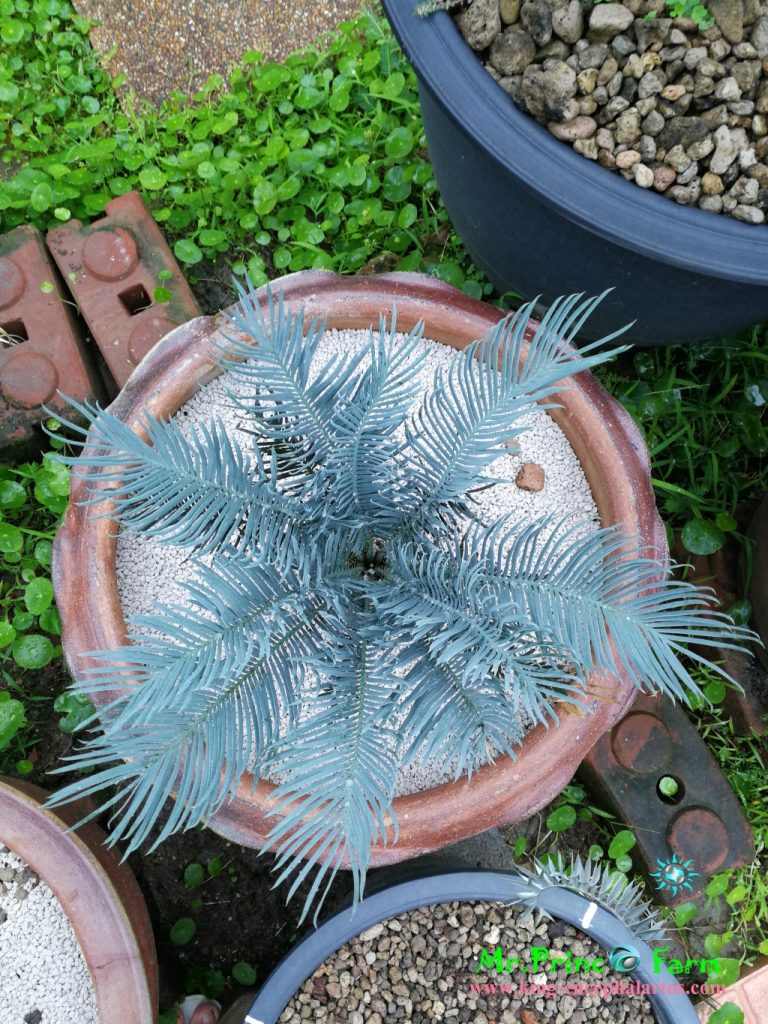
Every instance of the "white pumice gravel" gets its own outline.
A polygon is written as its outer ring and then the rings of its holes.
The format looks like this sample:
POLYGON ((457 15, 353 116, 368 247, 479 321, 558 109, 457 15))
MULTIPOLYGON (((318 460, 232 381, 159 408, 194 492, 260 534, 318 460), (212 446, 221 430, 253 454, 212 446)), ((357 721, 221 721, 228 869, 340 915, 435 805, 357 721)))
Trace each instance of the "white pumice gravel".
POLYGON ((92 981, 71 923, 50 888, 17 856, 0 843, 0 1024, 100 1024, 92 981))
MULTIPOLYGON (((483 474, 510 481, 480 492, 475 496, 480 516, 488 523, 511 513, 522 519, 551 515, 567 522, 568 528, 577 534, 592 531, 600 525, 589 486, 577 458, 564 434, 545 410, 533 408, 519 420, 528 429, 483 474), (544 469, 546 485, 538 492, 522 490, 513 482, 524 463, 535 463, 544 469)), ((116 571, 121 603, 125 617, 153 612, 157 603, 171 604, 183 602, 183 592, 178 583, 193 576, 188 550, 137 536, 125 529, 118 537, 116 571)), ((220 377, 203 386, 174 416, 182 427, 220 417, 230 433, 239 436, 247 449, 252 439, 240 429, 244 413, 232 406, 220 377)), ((452 779, 453 773, 449 766, 424 761, 400 770, 395 795, 422 791, 452 779)), ((322 338, 313 365, 319 369, 337 353, 358 351, 368 340, 368 330, 328 330, 322 338)), ((424 338, 425 355, 420 380, 424 392, 430 391, 435 369, 446 367, 456 352, 452 347, 424 338)))

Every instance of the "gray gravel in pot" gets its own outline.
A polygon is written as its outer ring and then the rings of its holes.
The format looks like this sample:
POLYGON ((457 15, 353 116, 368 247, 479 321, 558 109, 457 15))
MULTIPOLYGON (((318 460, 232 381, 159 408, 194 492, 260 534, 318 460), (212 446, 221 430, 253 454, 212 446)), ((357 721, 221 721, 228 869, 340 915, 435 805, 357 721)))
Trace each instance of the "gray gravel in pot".
POLYGON ((518 907, 485 902, 451 903, 420 908, 376 925, 337 951, 306 981, 279 1018, 281 1024, 299 1024, 302 1020, 354 1024, 388 1024, 399 1020, 411 1024, 439 1021, 479 1024, 586 1024, 591 1021, 615 1024, 656 1024, 648 999, 637 995, 567 995, 563 990, 568 983, 630 983, 628 976, 611 972, 567 972, 565 966, 533 974, 530 968, 530 947, 535 946, 583 957, 606 957, 606 953, 595 942, 571 926, 558 921, 541 921, 538 925, 518 907), (483 947, 492 953, 498 945, 506 957, 519 956, 529 972, 497 973, 494 968, 477 971, 483 947), (531 986, 553 983, 559 995, 549 996, 530 992, 531 986), (486 991, 485 985, 502 983, 507 991, 486 991), (482 984, 484 992, 471 991, 471 984, 482 984), (528 991, 520 995, 521 982, 528 991))
POLYGON ((730 216, 750 224, 764 224, 768 210, 768 0, 710 0, 708 7, 715 21, 706 31, 687 18, 670 18, 664 0, 626 0, 622 3, 594 3, 588 0, 477 0, 454 16, 461 32, 494 78, 515 103, 580 154, 645 189, 653 190, 679 203, 730 216))

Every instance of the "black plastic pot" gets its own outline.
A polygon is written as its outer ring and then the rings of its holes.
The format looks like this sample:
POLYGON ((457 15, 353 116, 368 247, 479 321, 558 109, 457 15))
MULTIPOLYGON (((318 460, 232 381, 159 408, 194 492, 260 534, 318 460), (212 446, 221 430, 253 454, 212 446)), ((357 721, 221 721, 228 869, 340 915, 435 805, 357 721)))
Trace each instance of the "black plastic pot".
POLYGON ((500 291, 515 290, 528 299, 540 294, 547 303, 560 294, 581 291, 594 295, 609 287, 616 288, 590 320, 590 336, 600 336, 633 319, 637 324, 621 339, 651 346, 697 340, 728 333, 768 318, 768 226, 752 225, 684 206, 640 188, 579 155, 518 108, 486 72, 445 11, 423 18, 414 15, 415 0, 383 0, 384 10, 418 77, 429 151, 442 196, 454 226, 476 263, 500 291))
MULTIPOLYGON (((385 888, 366 897, 353 912, 350 908, 338 912, 298 944, 269 977, 253 1002, 245 1019, 246 1024, 274 1024, 303 982, 326 960, 347 942, 376 924, 404 912, 428 905, 456 901, 506 901, 516 896, 527 887, 524 877, 512 872, 457 871, 416 878, 385 888)), ((674 986, 676 979, 663 967, 657 974, 653 970, 654 957, 651 948, 635 936, 613 915, 590 900, 562 888, 553 887, 540 894, 539 905, 553 916, 578 928, 608 951, 620 946, 632 946, 640 955, 639 965, 627 977, 649 985, 657 984, 674 986)), ((647 996, 659 1024, 698 1024, 698 1016, 686 994, 669 992, 647 996)))

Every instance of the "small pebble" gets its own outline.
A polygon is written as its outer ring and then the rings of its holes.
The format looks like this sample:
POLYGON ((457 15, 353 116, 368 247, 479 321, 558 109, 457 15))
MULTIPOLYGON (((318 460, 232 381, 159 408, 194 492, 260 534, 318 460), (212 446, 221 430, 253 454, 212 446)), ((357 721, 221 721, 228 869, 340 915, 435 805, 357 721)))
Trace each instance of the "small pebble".
POLYGON ((524 491, 535 492, 543 491, 545 484, 545 474, 544 470, 539 464, 528 462, 523 464, 515 479, 516 486, 524 491))

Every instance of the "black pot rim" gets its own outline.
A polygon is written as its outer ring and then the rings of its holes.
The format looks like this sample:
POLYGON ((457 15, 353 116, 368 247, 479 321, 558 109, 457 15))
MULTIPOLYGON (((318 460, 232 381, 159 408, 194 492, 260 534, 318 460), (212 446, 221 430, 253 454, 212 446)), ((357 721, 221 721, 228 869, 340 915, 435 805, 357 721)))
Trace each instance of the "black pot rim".
MULTIPOLYGON (((374 925, 404 912, 428 905, 457 901, 503 901, 528 888, 525 876, 515 872, 457 870, 413 878, 369 894, 354 908, 348 907, 336 913, 297 944, 270 975, 258 993, 245 1018, 245 1024, 275 1024, 290 1000, 303 983, 325 960, 346 943, 374 925)), ((653 950, 629 930, 619 919, 597 904, 565 888, 553 887, 542 891, 539 904, 552 915, 578 928, 606 949, 630 945, 640 953, 640 964, 628 976, 642 983, 675 985, 675 977, 663 966, 655 973, 653 950)), ((685 993, 661 992, 647 996, 659 1024, 698 1024, 698 1015, 685 993)))
POLYGON ((423 18, 414 14, 415 0, 382 0, 385 12, 421 84, 490 159, 513 171, 524 187, 567 219, 615 244, 667 264, 714 277, 763 286, 768 284, 768 225, 748 225, 728 216, 686 207, 637 186, 586 159, 555 138, 533 118, 519 110, 509 96, 497 85, 465 42, 448 12, 439 12, 423 18), (600 209, 603 217, 596 222, 595 211, 600 209))

